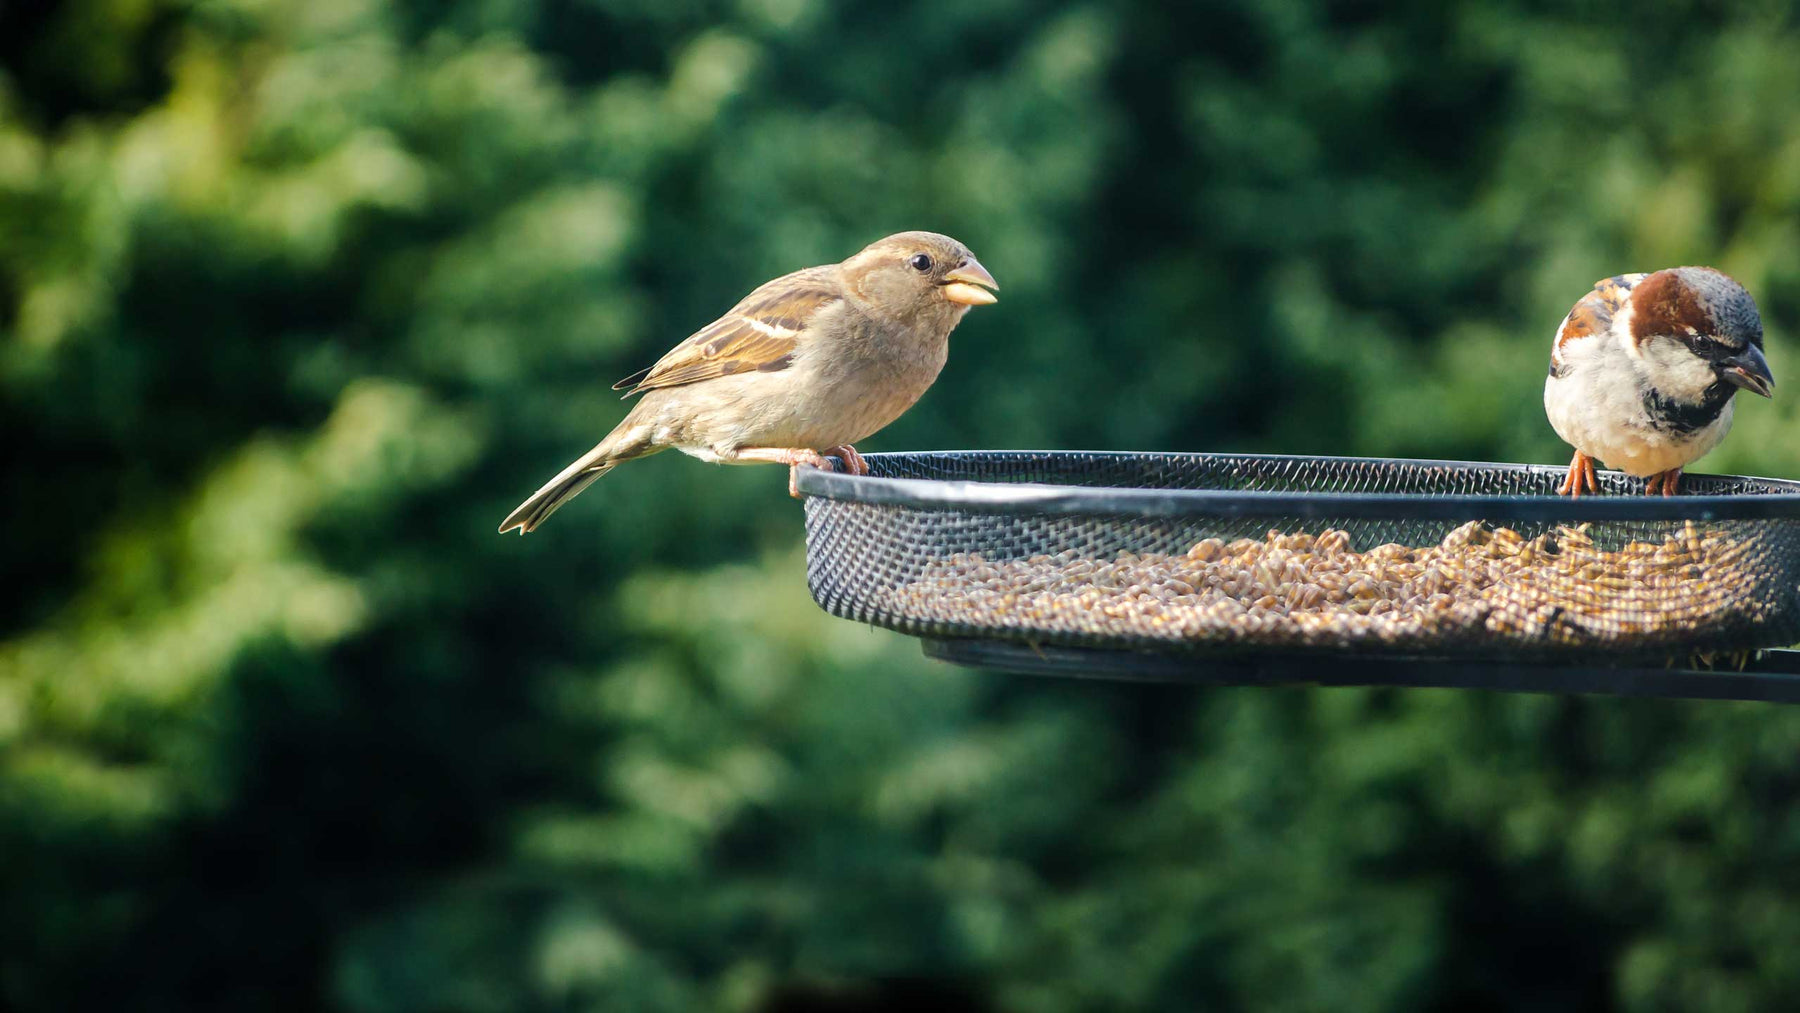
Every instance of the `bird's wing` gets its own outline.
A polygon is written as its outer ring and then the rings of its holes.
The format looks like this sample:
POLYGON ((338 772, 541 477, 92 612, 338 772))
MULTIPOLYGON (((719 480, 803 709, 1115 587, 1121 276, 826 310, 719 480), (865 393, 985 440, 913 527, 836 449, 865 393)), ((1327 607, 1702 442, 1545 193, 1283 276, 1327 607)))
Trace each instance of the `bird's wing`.
POLYGON ((728 313, 670 350, 656 364, 613 385, 615 390, 626 389, 626 396, 752 371, 775 372, 791 366, 799 340, 820 311, 841 299, 829 267, 806 269, 771 281, 753 291, 728 313))
POLYGON ((1595 283, 1593 290, 1576 303, 1559 327, 1554 338, 1551 360, 1552 373, 1559 373, 1564 366, 1566 350, 1574 343, 1603 335, 1608 331, 1617 312, 1624 304, 1637 284, 1648 275, 1642 273, 1612 276, 1595 283))

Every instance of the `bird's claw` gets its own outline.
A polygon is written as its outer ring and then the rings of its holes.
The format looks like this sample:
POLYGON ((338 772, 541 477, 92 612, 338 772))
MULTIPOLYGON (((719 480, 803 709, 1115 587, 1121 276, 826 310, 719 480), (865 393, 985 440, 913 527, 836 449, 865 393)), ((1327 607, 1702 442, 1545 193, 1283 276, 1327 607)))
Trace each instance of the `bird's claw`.
POLYGON ((1598 495, 1600 490, 1592 458, 1580 452, 1576 452, 1569 466, 1567 474, 1556 491, 1558 495, 1565 495, 1573 499, 1579 498, 1585 492, 1598 495))
POLYGON ((830 458, 841 460, 847 473, 853 475, 865 475, 869 473, 869 468, 865 459, 851 445, 839 445, 827 449, 823 454, 809 450, 795 450, 788 453, 790 468, 789 490, 792 497, 802 498, 798 488, 799 467, 808 466, 830 471, 837 470, 830 458))
POLYGON ((784 454, 785 460, 790 466, 789 491, 792 498, 798 499, 803 498, 798 488, 798 476, 800 467, 811 467, 829 471, 834 470, 833 465, 825 456, 811 450, 798 449, 789 451, 784 454))
MULTIPOLYGON (((833 463, 824 455, 815 450, 806 448, 769 448, 753 447, 736 449, 725 459, 741 462, 762 462, 784 464, 790 467, 788 490, 793 498, 801 498, 798 483, 799 469, 804 466, 830 471, 835 469, 833 463)), ((857 463, 862 463, 860 456, 848 448, 834 448, 834 452, 848 450, 857 463)))
POLYGON ((861 454, 852 446, 847 444, 832 447, 825 451, 826 456, 834 456, 842 460, 846 467, 848 474, 859 476, 868 475, 870 471, 868 464, 861 454))

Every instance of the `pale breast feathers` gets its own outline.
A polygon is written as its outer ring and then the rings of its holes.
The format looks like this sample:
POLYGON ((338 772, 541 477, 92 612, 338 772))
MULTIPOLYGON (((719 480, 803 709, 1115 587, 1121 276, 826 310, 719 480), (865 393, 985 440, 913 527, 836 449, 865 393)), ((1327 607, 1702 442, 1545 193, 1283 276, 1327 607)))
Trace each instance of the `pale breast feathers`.
POLYGON ((1559 327, 1554 338, 1549 374, 1554 377, 1562 376, 1568 364, 1567 354, 1581 342, 1600 338, 1608 332, 1616 315, 1629 298, 1633 289, 1646 275, 1641 273, 1612 276, 1595 283, 1593 290, 1576 303, 1559 327))
POLYGON ((651 367, 618 382, 613 389, 626 389, 626 396, 752 371, 775 372, 791 366, 799 339, 816 315, 841 298, 824 269, 809 269, 771 281, 752 292, 725 315, 676 346, 651 367))

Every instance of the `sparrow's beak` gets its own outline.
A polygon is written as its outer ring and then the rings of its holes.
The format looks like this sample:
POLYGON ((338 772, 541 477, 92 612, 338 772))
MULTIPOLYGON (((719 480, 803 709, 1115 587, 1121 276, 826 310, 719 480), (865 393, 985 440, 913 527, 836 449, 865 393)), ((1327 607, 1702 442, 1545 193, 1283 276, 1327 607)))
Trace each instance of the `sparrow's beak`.
POLYGON ((1767 398, 1772 396, 1773 380, 1770 370, 1761 350, 1752 344, 1738 355, 1722 361, 1720 375, 1723 380, 1735 386, 1767 398))
POLYGON ((990 289, 997 290, 998 284, 991 275, 978 261, 971 257, 944 276, 943 297, 949 301, 970 306, 988 305, 997 302, 997 298, 990 289))

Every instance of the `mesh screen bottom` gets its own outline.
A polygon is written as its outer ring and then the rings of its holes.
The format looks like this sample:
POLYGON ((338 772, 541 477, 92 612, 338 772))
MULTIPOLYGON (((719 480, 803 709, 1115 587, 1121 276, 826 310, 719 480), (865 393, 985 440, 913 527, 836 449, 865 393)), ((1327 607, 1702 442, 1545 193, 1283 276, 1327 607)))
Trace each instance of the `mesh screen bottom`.
MULTIPOLYGON (((918 635, 1144 650, 1367 652, 1394 655, 1548 658, 1622 654, 1673 656, 1784 645, 1800 639, 1794 518, 1717 519, 1691 499, 1665 499, 1653 519, 1581 520, 1583 509, 1545 499, 1559 477, 1555 469, 1418 462, 1195 455, 967 453, 870 455, 873 476, 1134 489, 1288 492, 1262 512, 1255 502, 1111 503, 1103 494, 1079 511, 1045 512, 1023 491, 1015 503, 986 489, 978 502, 878 502, 907 483, 846 481, 806 500, 809 584, 816 600, 834 615, 918 635), (1334 495, 1390 493, 1374 514, 1368 504, 1334 515, 1334 495), (1427 517, 1424 503, 1472 495, 1500 498, 1427 517)), ((1772 480, 1694 476, 1683 485, 1687 493, 1792 497, 1800 485, 1772 480)), ((1603 474, 1608 494, 1636 493, 1637 482, 1603 474)))

